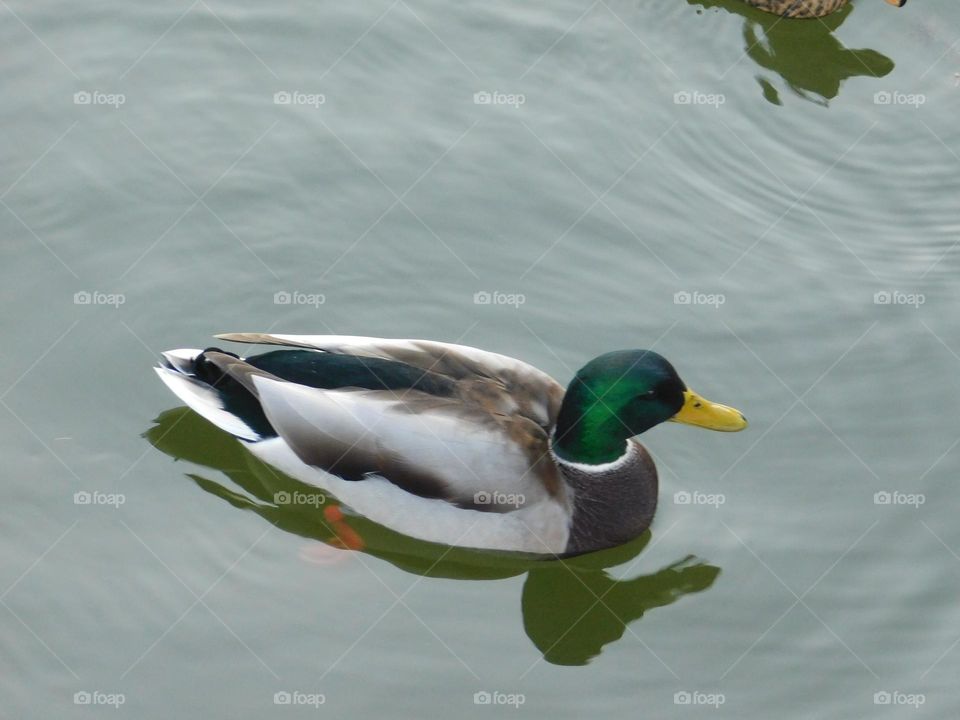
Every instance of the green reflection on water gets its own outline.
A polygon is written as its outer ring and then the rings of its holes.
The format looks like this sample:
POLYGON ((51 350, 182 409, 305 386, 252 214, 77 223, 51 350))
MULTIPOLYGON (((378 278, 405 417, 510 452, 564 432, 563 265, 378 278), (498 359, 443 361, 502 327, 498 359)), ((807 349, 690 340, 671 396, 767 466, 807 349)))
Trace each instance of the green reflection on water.
MULTIPOLYGON (((687 0, 688 4, 710 8, 720 8, 744 18, 743 34, 745 45, 744 51, 757 65, 779 75, 791 90, 804 99, 824 105, 830 100, 838 96, 843 82, 852 77, 883 78, 896 67, 892 59, 872 49, 848 49, 834 36, 834 32, 841 26, 855 9, 849 4, 839 11, 823 18, 799 20, 792 20, 761 11, 740 0, 687 0)), ((765 99, 780 106, 782 102, 778 91, 768 78, 758 74, 757 79, 765 99)))
MULTIPOLYGON (((547 661, 559 665, 583 665, 601 653, 604 646, 621 638, 629 625, 649 610, 670 605, 683 596, 709 589, 721 570, 690 555, 654 573, 623 580, 614 579, 606 570, 635 559, 650 541, 650 531, 626 545, 591 554, 564 559, 457 548, 425 542, 401 534, 362 517, 350 515, 343 522, 363 539, 363 551, 412 574, 467 580, 499 579, 527 574, 521 602, 525 632, 547 661)), ((240 509, 252 511, 280 529, 299 536, 336 546, 340 541, 336 524, 327 521, 320 507, 307 504, 275 504, 276 493, 315 493, 317 489, 288 477, 256 459, 240 443, 184 407, 163 412, 143 437, 167 455, 221 471, 239 490, 196 474, 187 474, 200 488, 240 509)), ((331 497, 323 507, 336 503, 331 497)))

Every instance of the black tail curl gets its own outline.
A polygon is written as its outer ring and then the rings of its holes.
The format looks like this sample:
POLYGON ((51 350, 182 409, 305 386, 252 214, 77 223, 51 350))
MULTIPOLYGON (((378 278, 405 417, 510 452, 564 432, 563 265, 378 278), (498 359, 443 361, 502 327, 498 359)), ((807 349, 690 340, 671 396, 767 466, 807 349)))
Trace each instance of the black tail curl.
POLYGON ((226 389, 223 384, 226 383, 235 382, 223 373, 223 371, 205 357, 205 353, 212 352, 220 353, 240 360, 238 355, 228 352, 216 347, 208 347, 195 357, 193 371, 196 378, 220 390, 226 389))

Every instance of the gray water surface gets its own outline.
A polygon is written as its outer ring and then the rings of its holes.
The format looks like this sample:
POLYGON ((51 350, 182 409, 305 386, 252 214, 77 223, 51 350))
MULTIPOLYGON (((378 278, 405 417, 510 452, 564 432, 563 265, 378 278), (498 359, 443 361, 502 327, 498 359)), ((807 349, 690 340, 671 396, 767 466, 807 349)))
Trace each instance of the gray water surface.
POLYGON ((349 4, 296 2, 1 2, 0 246, 3 288, 0 413, 5 509, 0 522, 0 717, 139 717, 487 717, 494 713, 529 717, 946 718, 960 710, 960 525, 956 522, 960 389, 958 306, 960 159, 960 8, 947 0, 913 0, 902 10, 865 0, 824 21, 784 22, 732 0, 489 2, 371 1, 349 4), (426 547, 357 519, 368 552, 337 551, 317 509, 276 507, 272 493, 303 489, 255 462, 236 442, 181 407, 150 370, 161 349, 208 346, 217 331, 265 331, 425 338, 464 343, 523 358, 565 382, 591 357, 614 348, 652 347, 669 358, 692 388, 749 416, 750 430, 731 436, 669 424, 644 435, 662 474, 660 508, 651 532, 625 548, 561 565, 426 547), (494 708, 474 702, 485 691, 516 705, 494 708), (477 304, 484 291, 513 302, 477 304))

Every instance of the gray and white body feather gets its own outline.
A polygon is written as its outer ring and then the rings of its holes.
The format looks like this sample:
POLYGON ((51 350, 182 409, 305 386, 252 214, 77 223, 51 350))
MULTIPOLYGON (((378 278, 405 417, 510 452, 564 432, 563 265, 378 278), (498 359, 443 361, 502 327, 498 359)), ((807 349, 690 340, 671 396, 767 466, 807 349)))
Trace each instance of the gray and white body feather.
MULTIPOLYGON (((213 424, 245 441, 253 455, 302 482, 322 488, 361 515, 397 531, 427 541, 469 547, 547 554, 578 552, 623 541, 620 536, 635 529, 636 522, 623 525, 614 495, 600 506, 590 495, 589 470, 561 462, 550 453, 550 437, 565 390, 547 374, 520 360, 466 346, 427 341, 337 336, 309 336, 244 333, 217 336, 228 341, 281 346, 403 363, 448 384, 443 396, 418 389, 320 388, 283 380, 227 353, 205 350, 203 358, 254 396, 275 434, 263 434, 229 410, 218 390, 194 374, 199 350, 168 351, 157 374, 179 398, 213 424)), ((606 484, 619 493, 636 470, 653 473, 655 507, 656 472, 641 445, 633 442, 623 465, 602 472, 606 484)))

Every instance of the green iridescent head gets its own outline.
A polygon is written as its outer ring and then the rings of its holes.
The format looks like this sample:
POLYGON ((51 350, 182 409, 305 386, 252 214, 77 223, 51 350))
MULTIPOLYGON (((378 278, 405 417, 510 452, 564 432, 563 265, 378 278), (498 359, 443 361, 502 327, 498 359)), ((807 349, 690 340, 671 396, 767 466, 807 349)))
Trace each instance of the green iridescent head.
POLYGON ((554 452, 563 460, 588 464, 612 462, 624 454, 627 440, 663 422, 670 420, 721 431, 739 431, 748 425, 743 415, 735 409, 710 402, 690 391, 669 362, 659 354, 648 350, 622 350, 604 354, 592 360, 579 371, 569 385, 559 413, 553 443, 554 452))

